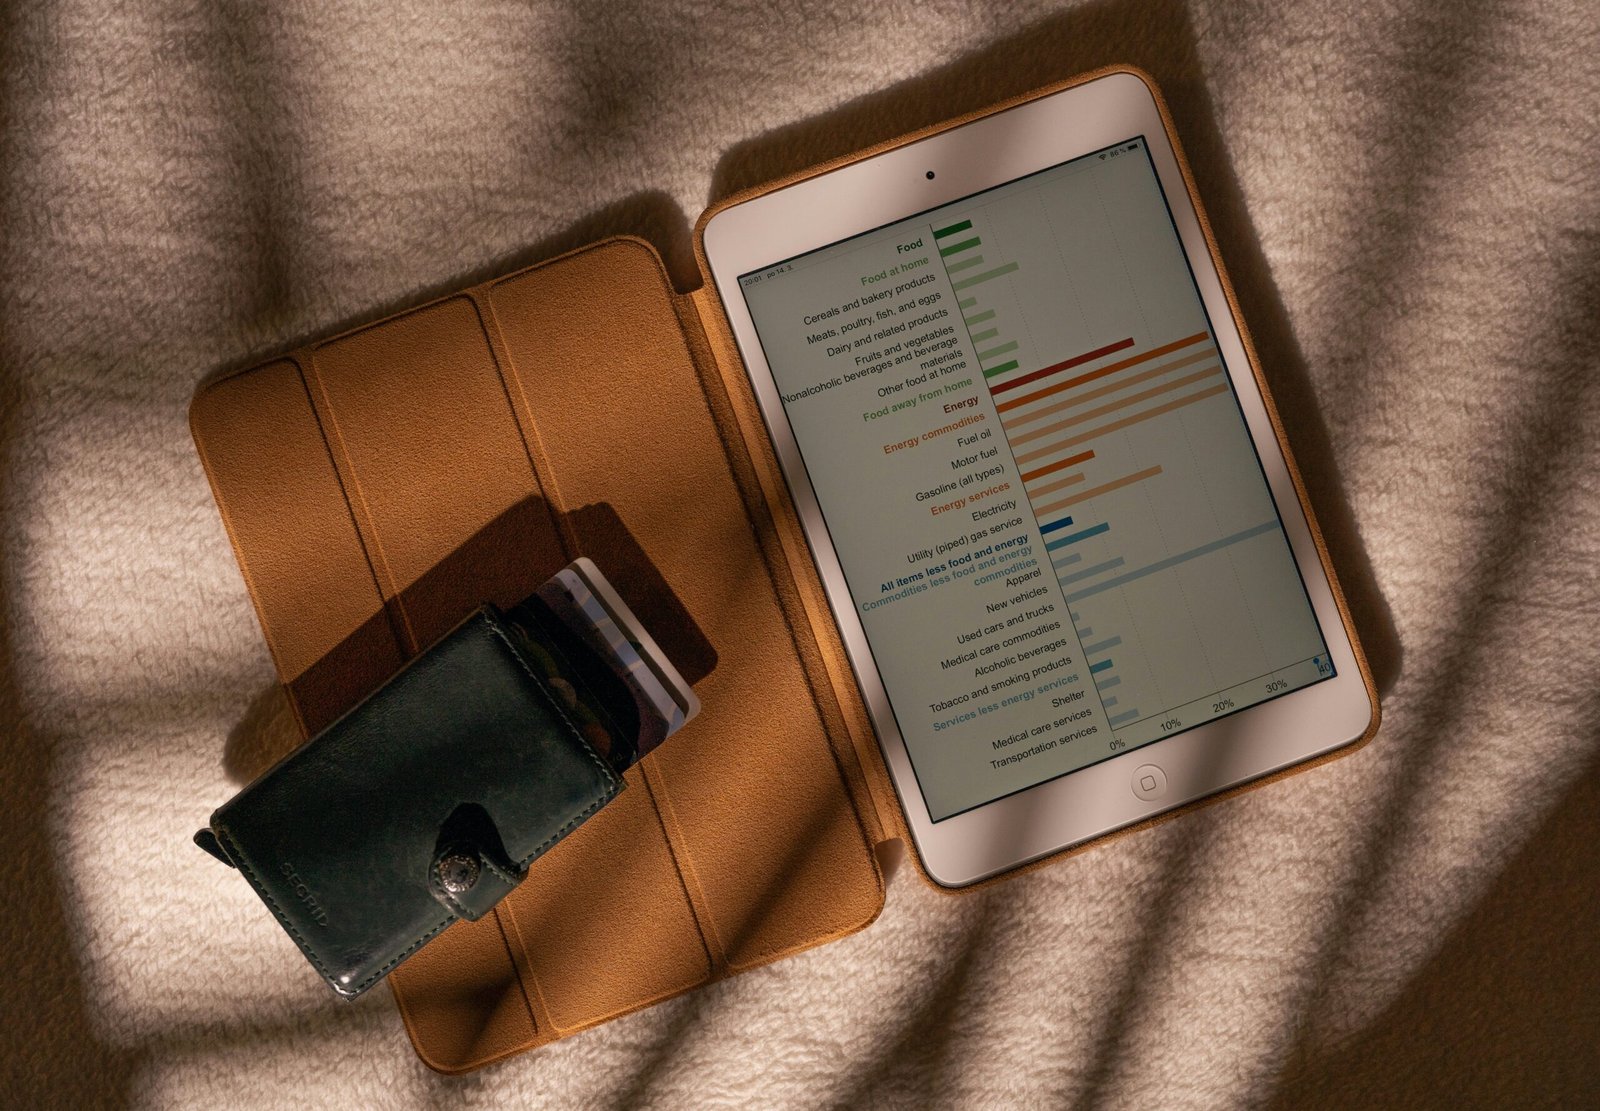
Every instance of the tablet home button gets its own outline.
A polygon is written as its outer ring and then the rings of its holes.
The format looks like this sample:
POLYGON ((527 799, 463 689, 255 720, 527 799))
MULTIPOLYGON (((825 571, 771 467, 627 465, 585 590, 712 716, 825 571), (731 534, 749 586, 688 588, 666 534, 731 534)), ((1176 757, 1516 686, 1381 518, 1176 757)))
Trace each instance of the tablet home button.
POLYGON ((1133 793, 1140 799, 1146 801, 1156 801, 1165 795, 1167 788, 1167 777, 1160 767, 1148 763, 1136 769, 1133 775, 1132 784, 1133 793))

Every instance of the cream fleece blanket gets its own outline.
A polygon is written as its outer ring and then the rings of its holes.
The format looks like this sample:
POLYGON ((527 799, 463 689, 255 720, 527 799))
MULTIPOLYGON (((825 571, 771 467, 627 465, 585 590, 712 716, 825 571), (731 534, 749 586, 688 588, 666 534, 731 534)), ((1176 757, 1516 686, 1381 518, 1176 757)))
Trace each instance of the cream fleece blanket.
POLYGON ((629 1106, 1575 1106, 1600 1091, 1600 600, 1600 14, 1591 3, 1119 0, 1064 7, 1012 2, 594 3, 52 3, 8 5, 0 38, 0 740, 0 1105, 196 1107, 629 1106), (247 888, 188 843, 191 831, 247 774, 246 738, 286 728, 267 655, 184 423, 187 397, 203 375, 612 232, 645 233, 685 279, 692 217, 727 191, 1111 60, 1142 64, 1166 87, 1385 693, 1385 728, 1357 755, 966 898, 942 897, 900 872, 881 920, 864 933, 454 1081, 431 1074, 413 1057, 386 989, 350 1007, 333 999, 247 888))

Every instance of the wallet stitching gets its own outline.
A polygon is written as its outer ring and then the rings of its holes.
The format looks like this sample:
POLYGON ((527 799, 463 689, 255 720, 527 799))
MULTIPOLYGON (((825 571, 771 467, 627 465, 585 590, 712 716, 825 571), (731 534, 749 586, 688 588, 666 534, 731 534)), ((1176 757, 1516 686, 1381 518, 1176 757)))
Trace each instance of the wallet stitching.
POLYGON ((355 990, 360 992, 385 975, 400 963, 455 921, 457 916, 449 915, 436 926, 421 936, 410 946, 364 980, 355 990))
MULTIPOLYGON (((580 749, 601 773, 609 791, 605 796, 597 799, 548 838, 520 862, 523 869, 549 847, 590 816, 617 793, 619 785, 616 775, 583 739, 559 705, 544 687, 491 616, 486 614, 488 631, 503 644, 578 743, 580 749)), ((230 851, 229 855, 238 862, 238 867, 306 957, 326 980, 333 984, 335 978, 308 941, 286 915, 224 827, 213 827, 213 831, 230 851)), ((464 914, 448 915, 409 946, 350 990, 357 995, 382 977, 464 914)), ((446 894, 453 906, 459 905, 446 894)))
MULTIPOLYGON (((437 898, 441 898, 458 917, 470 920, 476 920, 460 901, 443 884, 438 882, 436 875, 430 875, 429 891, 437 898)), ((522 878, 511 875, 486 856, 480 853, 478 857, 480 864, 509 888, 513 889, 520 884, 522 878)), ((486 915, 500 900, 496 899, 495 903, 481 912, 486 915)))
POLYGON ((491 615, 486 613, 486 629, 501 642, 570 732, 580 749, 601 773, 609 789, 605 796, 597 799, 522 859, 519 866, 525 868, 553 844, 590 816, 618 793, 619 781, 612 769, 603 762, 581 735, 558 703, 541 682, 491 615))
POLYGON ((514 887, 518 885, 523 877, 518 877, 508 872, 487 856, 480 854, 481 864, 497 877, 510 886, 514 887))
POLYGON ((441 884, 430 882, 430 890, 436 897, 442 896, 451 911, 459 917, 469 917, 451 892, 441 884))
MULTIPOLYGON (((213 827, 213 832, 233 849, 230 853, 238 862, 239 869, 270 908, 281 925, 324 978, 332 984, 336 977, 327 968, 310 944, 283 912, 269 890, 259 878, 224 827, 213 827)), ((411 946, 363 980, 351 990, 353 994, 359 994, 452 923, 456 916, 447 916, 444 920, 418 938, 411 946)))
POLYGON ((487 631, 504 645, 513 659, 566 727, 582 753, 600 772, 609 790, 606 797, 597 800, 538 848, 520 862, 524 867, 549 845, 580 821, 586 818, 618 792, 620 784, 615 773, 583 738, 568 716, 525 660, 491 614, 485 612, 487 631))

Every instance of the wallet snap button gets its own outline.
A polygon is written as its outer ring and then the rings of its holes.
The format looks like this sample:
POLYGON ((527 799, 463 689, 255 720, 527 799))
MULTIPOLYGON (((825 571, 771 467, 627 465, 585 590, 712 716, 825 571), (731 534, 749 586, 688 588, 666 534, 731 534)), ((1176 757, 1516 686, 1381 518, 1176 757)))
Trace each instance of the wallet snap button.
POLYGON ((437 866, 440 881, 445 890, 454 896, 465 893, 474 887, 481 873, 481 864, 475 856, 460 852, 452 852, 441 859, 437 866))

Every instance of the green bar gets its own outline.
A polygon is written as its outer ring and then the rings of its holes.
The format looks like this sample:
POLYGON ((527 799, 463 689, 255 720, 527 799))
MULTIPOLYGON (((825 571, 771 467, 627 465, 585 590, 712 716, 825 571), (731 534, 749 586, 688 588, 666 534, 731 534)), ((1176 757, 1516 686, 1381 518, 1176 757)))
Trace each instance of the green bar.
POLYGON ((986 361, 992 358, 1015 351, 1018 347, 1018 341, 1011 341, 985 352, 980 352, 978 356, 981 361, 986 361))
POLYGON ((958 299, 958 308, 964 310, 973 306, 977 303, 977 299, 973 297, 958 299))
POLYGON ((970 338, 973 343, 976 344, 995 338, 998 334, 998 328, 991 328, 981 332, 971 334, 970 338))
POLYGON ((957 223, 941 229, 935 230, 934 235, 936 239, 941 239, 953 234, 965 231, 970 229, 972 225, 970 220, 964 220, 957 223))
POLYGON ((990 309, 976 314, 972 316, 964 318, 965 323, 970 326, 982 323, 994 318, 996 314, 996 310, 990 309))
POLYGON ((1012 360, 998 366, 984 370, 983 373, 986 378, 992 378, 1011 371, 1017 369, 1019 364, 1016 360, 1012 360))
POLYGON ((980 255, 975 255, 951 264, 947 264, 946 269, 948 274, 953 274, 958 272, 975 266, 980 265, 984 262, 984 256, 980 255))
POLYGON ((1003 275, 1015 272, 1018 268, 1018 263, 1014 261, 975 276, 953 283, 953 289, 959 291, 1003 275))
POLYGON ((939 249, 941 256, 948 256, 980 245, 981 240, 975 236, 974 237, 946 247, 942 247, 939 249))

